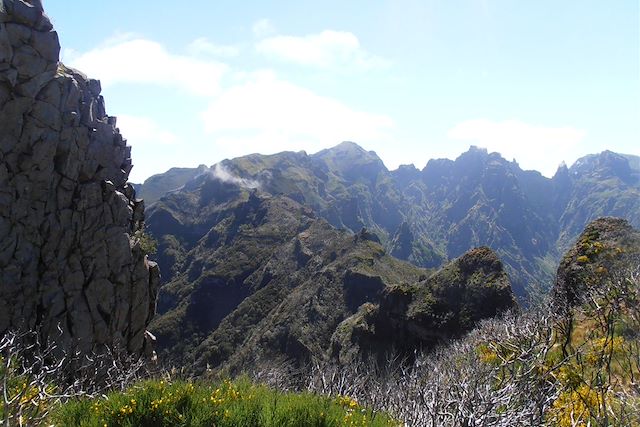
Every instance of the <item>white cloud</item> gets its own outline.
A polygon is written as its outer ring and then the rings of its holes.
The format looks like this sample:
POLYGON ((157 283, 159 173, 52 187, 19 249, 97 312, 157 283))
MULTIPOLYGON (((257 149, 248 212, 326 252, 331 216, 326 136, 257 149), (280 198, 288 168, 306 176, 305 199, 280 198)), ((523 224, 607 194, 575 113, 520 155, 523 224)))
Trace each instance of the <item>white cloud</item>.
POLYGON ((334 145, 344 140, 361 141, 379 140, 388 138, 387 132, 393 125, 393 121, 387 116, 353 110, 339 101, 318 95, 309 90, 278 79, 273 72, 264 71, 250 74, 245 81, 224 91, 220 96, 213 99, 207 110, 202 115, 206 131, 213 135, 217 143, 236 155, 251 152, 274 152, 284 150, 296 150, 304 149, 312 151, 334 145))
POLYGON ((275 27, 269 19, 264 18, 255 22, 252 27, 252 31, 254 36, 261 38, 277 33, 275 27))
POLYGON ((341 31, 326 30, 319 33, 301 37, 293 36, 275 36, 261 40, 256 46, 257 51, 268 57, 296 64, 324 68, 340 67, 349 69, 354 68, 362 70, 388 66, 389 63, 381 58, 371 55, 361 48, 359 40, 353 33, 341 31))
MULTIPOLYGON (((129 177, 132 182, 142 182, 153 174, 163 172, 172 167, 184 165, 185 159, 180 158, 178 154, 184 150, 181 138, 177 135, 164 127, 156 121, 148 117, 123 114, 117 114, 117 126, 132 149, 133 168, 129 177)), ((197 164, 198 159, 194 160, 185 164, 193 163, 197 164)))
POLYGON ((204 60, 189 56, 177 55, 170 53, 159 43, 141 38, 122 37, 108 42, 102 46, 81 54, 71 51, 65 51, 67 64, 78 69, 91 77, 99 79, 105 88, 120 83, 155 84, 175 87, 197 95, 210 96, 216 94, 219 90, 219 81, 229 68, 224 64, 210 60, 204 60))
POLYGON ((136 116, 122 114, 117 117, 117 125, 123 135, 131 145, 169 145, 174 144, 179 141, 178 136, 162 127, 159 123, 148 117, 136 116))
POLYGON ((544 176, 551 176, 562 161, 576 158, 577 145, 586 137, 586 131, 569 126, 561 127, 548 127, 529 124, 519 120, 494 121, 485 119, 468 120, 458 124, 446 134, 452 140, 464 141, 498 152, 508 159, 516 159, 523 168, 539 170, 544 176))
POLYGON ((195 56, 202 55, 202 54, 223 57, 234 57, 239 55, 240 49, 235 46, 217 44, 205 38, 196 39, 188 45, 187 49, 189 53, 195 56))
POLYGON ((157 42, 130 35, 123 35, 87 52, 65 50, 65 62, 100 80, 105 88, 124 84, 151 85, 159 87, 159 98, 130 100, 139 107, 151 102, 148 115, 140 116, 140 108, 128 109, 125 101, 119 111, 109 111, 118 117, 118 125, 132 147, 134 163, 131 180, 140 181, 152 174, 161 172, 173 166, 183 166, 214 162, 222 158, 244 155, 250 152, 274 153, 285 150, 306 150, 313 152, 332 146, 344 140, 352 140, 370 146, 383 146, 391 140, 389 133, 394 125, 390 117, 354 109, 337 99, 319 95, 311 90, 278 78, 273 71, 253 71, 247 68, 234 69, 223 63, 209 58, 213 54, 236 54, 226 46, 219 46, 206 39, 198 39, 185 48, 187 53, 173 53, 157 42), (152 116, 159 109, 171 108, 173 128, 152 116), (165 88, 179 89, 193 96, 184 98, 163 92, 165 88), (185 122, 191 124, 178 134, 168 130, 183 127, 185 122), (197 116, 202 101, 208 106, 197 116), (194 113, 196 122, 203 126, 193 126, 194 113))
POLYGON ((229 171, 221 164, 217 162, 209 171, 210 175, 215 178, 221 181, 231 183, 239 186, 245 188, 260 188, 260 184, 258 181, 249 179, 241 178, 234 175, 229 171))

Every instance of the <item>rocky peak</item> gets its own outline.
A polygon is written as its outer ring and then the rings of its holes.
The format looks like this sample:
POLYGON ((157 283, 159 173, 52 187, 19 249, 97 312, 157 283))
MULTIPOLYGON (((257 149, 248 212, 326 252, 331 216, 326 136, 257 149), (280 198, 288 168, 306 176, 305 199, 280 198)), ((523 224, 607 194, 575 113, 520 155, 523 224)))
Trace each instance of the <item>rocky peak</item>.
POLYGON ((448 159, 434 159, 430 160, 422 171, 423 179, 428 185, 438 185, 449 180, 471 179, 476 180, 480 178, 487 170, 504 169, 508 162, 497 153, 488 153, 486 149, 474 146, 470 146, 469 150, 463 153, 453 161, 448 159))
POLYGON ((567 189, 570 185, 571 181, 569 168, 567 167, 566 163, 563 162, 557 169, 551 180, 554 186, 563 189, 567 189))
POLYGON ((364 155, 368 153, 366 150, 356 143, 351 141, 343 141, 337 145, 328 149, 322 151, 329 153, 330 152, 338 153, 342 153, 357 154, 364 155))
POLYGON ((311 156, 312 158, 319 159, 325 162, 331 170, 345 177, 350 180, 356 180, 363 177, 367 179, 375 177, 379 172, 387 170, 382 161, 374 151, 367 151, 355 143, 346 141, 334 147, 323 150, 311 156))
POLYGON ((613 177, 617 177, 624 182, 629 182, 634 180, 633 176, 634 174, 627 157, 610 151, 604 151, 599 154, 586 156, 578 159, 570 169, 573 175, 583 175, 593 177, 599 179, 605 179, 613 177))
POLYGON ((433 348, 436 344, 469 331, 482 319, 488 318, 517 307, 508 278, 497 255, 486 246, 471 250, 419 282, 411 285, 394 285, 385 287, 377 304, 363 304, 357 313, 343 321, 332 338, 332 352, 342 363, 349 363, 359 355, 376 355, 380 361, 385 359, 391 349, 409 358, 416 350, 433 348))
POLYGON ((474 162, 472 163, 480 162, 484 163, 488 159, 490 155, 487 149, 485 148, 475 146, 471 145, 468 150, 457 157, 455 161, 459 163, 474 162))
POLYGON ((99 82, 59 63, 60 47, 57 36, 39 1, 0 0, 0 284, 0 333, 12 328, 39 329, 45 338, 62 331, 59 347, 89 351, 104 345, 117 346, 139 355, 145 348, 145 329, 154 313, 156 292, 159 280, 157 266, 148 261, 139 241, 144 221, 144 205, 127 181, 131 166, 130 149, 116 127, 116 119, 106 115, 99 82))
POLYGON ((407 187, 412 183, 419 180, 420 176, 420 172, 413 163, 408 165, 401 165, 395 170, 391 171, 391 175, 394 177, 398 184, 403 187, 407 187))

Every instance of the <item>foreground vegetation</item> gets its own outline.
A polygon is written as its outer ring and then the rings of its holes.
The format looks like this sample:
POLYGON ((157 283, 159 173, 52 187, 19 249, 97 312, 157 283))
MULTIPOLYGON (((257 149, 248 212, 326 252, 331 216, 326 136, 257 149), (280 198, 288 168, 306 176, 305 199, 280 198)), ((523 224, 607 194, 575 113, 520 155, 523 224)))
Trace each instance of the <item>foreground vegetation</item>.
POLYGON ((410 426, 555 426, 565 427, 608 426, 640 426, 640 263, 636 258, 633 270, 588 284, 578 304, 565 311, 547 298, 525 312, 509 314, 501 318, 485 321, 466 337, 429 354, 417 356, 411 365, 391 361, 382 368, 365 364, 340 367, 318 364, 305 387, 320 393, 347 393, 374 410, 388 411, 410 426))
POLYGON ((550 426, 571 427, 640 426, 640 254, 598 241, 585 233, 572 253, 565 258, 568 273, 558 277, 571 286, 557 287, 556 295, 545 297, 525 311, 508 313, 500 318, 484 321, 467 336, 426 354, 416 354, 409 360, 390 359, 383 364, 379 359, 342 365, 322 360, 300 369, 285 361, 257 363, 251 373, 232 381, 204 377, 196 382, 172 379, 166 372, 149 376, 140 365, 110 354, 92 358, 57 354, 55 347, 40 346, 35 334, 7 334, 0 339, 0 418, 4 425, 143 426, 390 426, 395 418, 407 426, 550 426))
POLYGON ((342 426, 361 426, 382 427, 399 425, 383 414, 375 414, 359 405, 356 401, 348 397, 329 398, 307 393, 291 393, 275 391, 261 385, 256 385, 247 379, 240 379, 234 382, 227 380, 215 385, 198 382, 185 382, 147 381, 139 383, 122 392, 117 392, 95 399, 74 399, 56 409, 53 413, 52 420, 55 425, 91 427, 116 426, 204 426, 246 426, 265 427, 310 426, 319 427, 342 426))
POLYGON ((317 362, 307 369, 295 369, 285 362, 262 366, 247 377, 231 381, 196 381, 144 380, 124 369, 109 379, 111 392, 88 381, 77 381, 70 386, 61 387, 55 367, 41 364, 39 370, 24 370, 32 364, 18 363, 18 354, 7 357, 7 340, 3 341, 1 380, 4 403, 0 410, 4 425, 117 426, 379 426, 398 425, 386 413, 408 426, 521 426, 538 425, 568 427, 605 426, 640 426, 640 275, 638 271, 621 278, 604 281, 583 296, 582 303, 563 315, 554 314, 546 302, 525 312, 511 314, 484 322, 466 337, 428 354, 418 355, 411 361, 390 360, 386 363, 364 362, 341 366, 327 362, 317 362))
POLYGON ((20 334, 8 333, 0 341, 0 425, 4 427, 15 426, 78 426, 82 427, 159 426, 224 426, 287 427, 303 426, 326 427, 352 426, 388 427, 400 424, 383 413, 376 413, 362 406, 354 399, 345 395, 325 396, 310 392, 292 392, 269 387, 245 376, 234 380, 189 381, 172 379, 168 372, 149 373, 142 363, 123 359, 114 353, 93 356, 65 355, 56 352, 56 346, 41 346, 35 333, 20 334))

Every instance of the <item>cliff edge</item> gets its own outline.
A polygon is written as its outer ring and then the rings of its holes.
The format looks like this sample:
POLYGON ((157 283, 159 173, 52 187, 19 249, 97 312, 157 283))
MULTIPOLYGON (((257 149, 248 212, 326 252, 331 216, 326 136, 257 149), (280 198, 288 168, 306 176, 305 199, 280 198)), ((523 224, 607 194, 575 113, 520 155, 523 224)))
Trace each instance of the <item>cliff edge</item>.
POLYGON ((126 182, 132 166, 129 147, 116 126, 116 119, 106 114, 99 81, 91 79, 59 62, 60 47, 57 36, 39 1, 0 0, 0 333, 12 328, 38 329, 46 337, 55 334, 63 347, 89 351, 104 345, 119 347, 140 355, 145 349, 145 330, 154 313, 160 270, 148 260, 138 241, 144 226, 144 203, 135 198, 135 190, 126 182))

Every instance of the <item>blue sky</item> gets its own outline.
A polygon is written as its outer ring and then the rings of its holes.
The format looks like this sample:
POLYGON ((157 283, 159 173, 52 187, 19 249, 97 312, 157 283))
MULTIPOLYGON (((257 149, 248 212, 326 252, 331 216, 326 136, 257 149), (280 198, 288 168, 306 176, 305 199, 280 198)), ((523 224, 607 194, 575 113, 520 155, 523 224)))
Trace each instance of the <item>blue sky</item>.
POLYGON ((349 139, 378 154, 390 169, 411 162, 421 169, 431 157, 454 158, 474 144, 516 159, 522 167, 552 175, 561 160, 571 164, 577 157, 607 149, 640 156, 640 16, 638 0, 600 1, 499 1, 485 0, 431 1, 426 0, 293 2, 289 1, 114 1, 44 0, 45 8, 59 34, 65 62, 102 81, 108 114, 117 116, 120 129, 133 148, 134 168, 129 179, 136 182, 174 166, 211 165, 223 159, 254 152, 271 153, 286 150, 314 152, 349 139))

